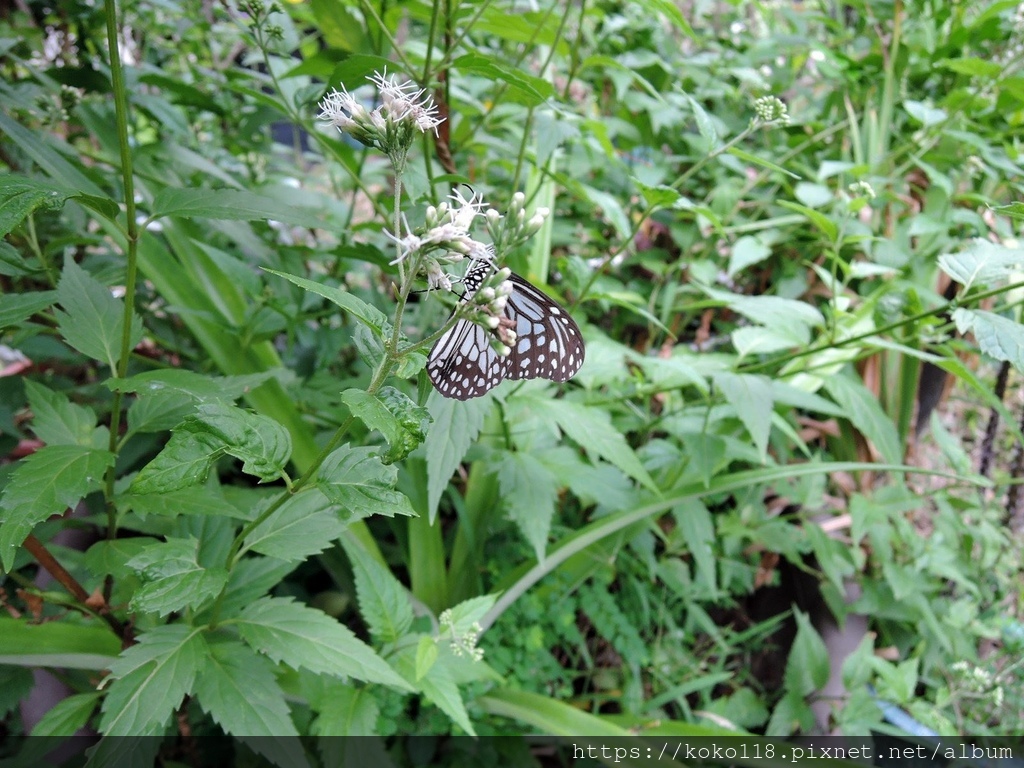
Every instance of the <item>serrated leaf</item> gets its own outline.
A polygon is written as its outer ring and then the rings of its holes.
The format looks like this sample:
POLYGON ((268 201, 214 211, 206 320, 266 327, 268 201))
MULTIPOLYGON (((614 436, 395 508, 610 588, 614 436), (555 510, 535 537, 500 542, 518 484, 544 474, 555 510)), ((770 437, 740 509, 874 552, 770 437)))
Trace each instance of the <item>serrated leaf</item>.
POLYGON ((280 738, 299 736, 291 718, 284 692, 277 683, 273 664, 265 657, 257 654, 241 642, 225 638, 212 638, 208 644, 210 652, 201 674, 197 676, 194 691, 202 707, 228 734, 238 737, 273 737, 277 738, 244 740, 255 751, 281 766, 308 765, 297 739, 280 738))
POLYGON ((673 508, 672 513, 680 533, 693 559, 695 570, 695 581, 700 589, 700 594, 714 596, 718 594, 716 560, 714 547, 715 537, 714 523, 707 507, 698 499, 694 499, 679 507, 673 508))
POLYGON ((306 228, 314 229, 323 225, 323 214, 312 209, 292 206, 272 197, 264 196, 246 190, 191 188, 176 188, 168 187, 161 190, 154 198, 150 217, 154 219, 168 216, 236 220, 274 220, 306 228))
POLYGON ((223 455, 225 449, 211 435, 194 433, 183 430, 174 433, 161 452, 138 473, 131 486, 131 492, 138 495, 166 493, 201 484, 205 481, 213 461, 223 455))
POLYGON ((1018 370, 1024 370, 1024 325, 1013 320, 991 312, 959 308, 953 312, 953 318, 960 333, 973 333, 982 351, 987 355, 997 360, 1008 361, 1018 370))
POLYGON ((383 464, 373 448, 367 447, 352 448, 346 444, 332 453, 324 462, 318 474, 318 486, 331 501, 342 506, 347 513, 350 521, 380 514, 391 517, 397 514, 416 516, 408 497, 394 489, 397 479, 397 469, 383 464))
POLYGON ((108 540, 102 540, 92 545, 85 554, 85 564, 91 573, 97 576, 111 575, 117 579, 137 577, 137 572, 126 565, 128 561, 157 540, 150 537, 133 537, 108 540))
POLYGON ((372 429, 379 430, 388 443, 389 449, 381 457, 383 464, 391 464, 403 458, 423 442, 427 427, 431 419, 427 409, 416 405, 405 395, 392 387, 384 387, 375 395, 359 389, 348 389, 342 393, 341 398, 356 416, 372 429))
POLYGON ((623 436, 612 424, 608 412, 598 408, 592 408, 566 400, 535 399, 531 405, 545 412, 560 429, 589 453, 604 459, 652 490, 658 491, 656 484, 644 468, 623 436))
POLYGON ((41 291, 23 294, 12 294, 4 295, 0 307, 0 330, 15 326, 33 315, 51 306, 56 300, 57 296, 56 291, 41 291))
POLYGON ((846 376, 837 375, 824 379, 824 385, 833 398, 843 410, 843 414, 866 438, 872 442, 886 462, 892 464, 901 464, 903 454, 896 429, 891 419, 884 413, 878 400, 862 383, 846 376))
POLYGON ((436 515, 437 505, 453 474, 478 436, 493 402, 491 394, 464 402, 442 397, 433 389, 427 401, 427 407, 433 419, 433 423, 427 435, 424 446, 427 464, 428 510, 431 523, 436 515))
POLYGON ((387 322, 387 318, 381 311, 370 305, 348 292, 336 287, 328 286, 297 276, 264 268, 266 272, 279 276, 306 290, 313 292, 327 299, 358 319, 378 337, 380 337, 387 322))
POLYGON ((194 681, 205 662, 208 648, 201 632, 195 628, 180 624, 156 627, 142 634, 137 644, 125 650, 110 666, 111 677, 114 681, 109 687, 102 706, 101 732, 106 736, 147 736, 160 735, 184 697, 192 690, 194 681))
POLYGON ((376 639, 382 643, 395 643, 407 633, 414 619, 411 603, 406 590, 390 571, 366 552, 357 541, 343 540, 342 544, 352 565, 361 616, 376 639))
POLYGON ((8 234, 30 214, 37 209, 53 210, 61 208, 68 199, 78 199, 110 220, 114 220, 119 212, 118 206, 114 201, 85 193, 47 181, 14 174, 0 174, 0 239, 8 234))
POLYGON ((724 463, 726 456, 726 443, 720 436, 704 432, 699 433, 684 433, 679 436, 683 444, 684 453, 688 458, 687 473, 700 481, 707 487, 724 463))
POLYGON ((498 598, 497 593, 479 596, 465 600, 446 610, 447 619, 454 635, 462 636, 470 632, 479 631, 474 625, 479 623, 496 602, 498 598))
POLYGON ((132 609, 161 616, 186 608, 197 608, 218 595, 227 584, 228 574, 224 568, 205 568, 198 564, 199 540, 170 538, 166 541, 149 545, 127 562, 127 566, 140 572, 147 581, 133 596, 130 604, 132 609))
POLYGON ((714 381, 747 429, 763 461, 766 459, 767 446, 770 433, 774 403, 771 382, 767 377, 748 374, 734 374, 726 372, 721 372, 714 375, 714 381))
POLYGON ((40 440, 49 445, 74 445, 101 448, 94 441, 97 419, 93 409, 71 403, 67 397, 31 380, 26 379, 24 383, 29 405, 33 413, 32 430, 40 440))
POLYGON ((265 597, 244 609, 232 623, 249 645, 264 653, 276 662, 286 664, 294 669, 305 668, 315 673, 351 677, 360 680, 379 683, 403 690, 409 690, 410 686, 369 647, 356 638, 348 628, 321 612, 294 602, 289 598, 265 597))
MULTIPOLYGON (((57 289, 57 298, 64 311, 56 311, 59 329, 65 341, 78 351, 93 359, 105 363, 114 371, 120 359, 124 313, 123 302, 112 295, 109 289, 86 272, 69 257, 66 261, 57 289)), ((142 338, 143 329, 140 317, 133 315, 129 340, 129 351, 135 347, 142 338)))
POLYGON ((527 74, 522 70, 501 62, 494 58, 476 53, 470 53, 459 57, 451 63, 452 67, 465 73, 482 76, 491 81, 504 82, 509 88, 509 94, 515 102, 530 106, 537 106, 554 95, 554 88, 547 80, 527 74))
POLYGON ((35 687, 35 680, 32 672, 29 668, 10 665, 0 665, 0 718, 6 718, 8 714, 19 708, 20 702, 29 696, 35 687))
POLYGON ((89 692, 70 696, 55 704, 36 724, 31 733, 32 737, 71 737, 80 729, 85 727, 99 703, 100 693, 96 692, 89 692))
POLYGON ((416 682, 419 682, 432 668, 439 658, 439 653, 437 641, 432 637, 424 635, 420 637, 417 647, 415 659, 414 673, 416 682))
POLYGON ((524 453, 501 452, 497 472, 504 508, 533 548, 538 561, 543 562, 559 487, 557 481, 549 469, 535 457, 524 453))
POLYGON ((969 289, 977 284, 986 286, 1001 283, 1009 279, 1024 263, 1024 249, 1010 248, 978 238, 971 241, 969 245, 959 252, 939 255, 938 261, 939 267, 954 280, 969 289))
MULTIPOLYGON (((314 705, 319 714, 310 729, 314 736, 361 736, 366 737, 375 735, 379 708, 373 694, 366 688, 359 688, 334 680, 326 680, 323 694, 314 705)), ((331 740, 343 743, 365 741, 364 740, 331 740)), ((346 763, 326 763, 340 765, 346 763)))
POLYGON ((16 548, 20 546, 36 524, 75 505, 88 494, 101 488, 107 467, 113 462, 113 455, 106 451, 74 445, 57 445, 44 447, 21 462, 13 472, 0 500, 3 524, 0 528, 0 556, 4 569, 9 571, 13 565, 16 548))
POLYGON ((403 648, 395 657, 396 668, 409 680, 415 680, 417 687, 440 709, 469 735, 476 735, 462 699, 449 667, 450 654, 441 655, 421 679, 416 679, 418 646, 403 648))
POLYGON ((1020 221, 1024 221, 1024 202, 1017 201, 1004 206, 995 206, 993 210, 1000 214, 1005 215, 1020 221))
POLYGON ((168 444, 136 477, 131 488, 134 494, 164 493, 204 482, 214 460, 227 453, 243 461, 242 471, 267 481, 275 479, 281 474, 291 452, 291 437, 283 426, 268 417, 221 403, 203 403, 175 429, 168 444))
POLYGON ((265 371, 252 374, 232 376, 212 376, 182 369, 148 371, 123 379, 111 379, 106 384, 112 391, 136 393, 140 395, 151 393, 175 393, 187 395, 198 403, 222 403, 231 402, 255 389, 274 376, 274 371, 265 371))
POLYGON ((269 517, 257 525, 245 538, 244 547, 284 561, 302 561, 311 555, 320 553, 342 534, 347 525, 340 520, 334 506, 318 488, 308 488, 290 498, 269 517))
POLYGON ((785 688, 802 696, 806 696, 821 688, 827 683, 830 672, 829 653, 821 637, 814 628, 809 615, 794 607, 794 615, 797 625, 797 633, 788 657, 784 677, 785 688))

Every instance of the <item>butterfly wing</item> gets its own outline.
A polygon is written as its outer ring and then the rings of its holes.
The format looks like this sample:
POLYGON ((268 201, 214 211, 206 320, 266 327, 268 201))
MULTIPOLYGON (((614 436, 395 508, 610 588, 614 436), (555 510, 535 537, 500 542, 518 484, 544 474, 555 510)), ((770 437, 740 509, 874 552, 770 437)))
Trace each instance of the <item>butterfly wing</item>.
POLYGON ((509 276, 515 287, 506 306, 506 315, 515 322, 516 342, 508 356, 502 359, 502 373, 505 378, 518 379, 543 378, 559 382, 567 381, 578 372, 584 361, 585 349, 579 328, 568 312, 530 283, 517 275, 513 274, 509 276))
MULTIPOLYGON (((533 285, 517 275, 510 274, 514 289, 506 305, 505 314, 513 323, 517 338, 508 356, 502 358, 491 348, 489 331, 467 320, 459 320, 432 348, 427 361, 428 376, 443 396, 463 400, 481 396, 506 378, 517 379, 544 378, 562 383, 576 374, 583 363, 585 351, 579 328, 567 312, 533 285)), ((474 293, 485 277, 484 269, 473 268, 466 276, 467 297, 474 293)))
POLYGON ((428 375, 434 385, 443 396, 460 400, 465 400, 482 395, 502 381, 502 359, 491 346, 486 329, 465 319, 461 319, 436 342, 428 357, 427 364, 428 375))

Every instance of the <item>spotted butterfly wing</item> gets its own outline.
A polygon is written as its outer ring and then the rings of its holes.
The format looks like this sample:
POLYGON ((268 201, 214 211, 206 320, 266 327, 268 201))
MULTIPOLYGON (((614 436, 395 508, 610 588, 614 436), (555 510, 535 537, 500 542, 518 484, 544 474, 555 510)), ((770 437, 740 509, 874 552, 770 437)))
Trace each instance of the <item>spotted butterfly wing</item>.
MULTIPOLYGON (((491 346, 490 331, 462 318, 434 345, 427 360, 427 372, 438 391, 445 397, 463 400, 481 396, 505 379, 544 378, 560 382, 566 381, 578 372, 584 360, 585 350, 579 328, 569 314, 540 290, 518 275, 511 274, 509 278, 513 285, 504 313, 513 323, 517 337, 509 355, 502 358, 491 346)), ((488 274, 490 266, 483 262, 476 262, 465 276, 466 299, 474 294, 488 274)))

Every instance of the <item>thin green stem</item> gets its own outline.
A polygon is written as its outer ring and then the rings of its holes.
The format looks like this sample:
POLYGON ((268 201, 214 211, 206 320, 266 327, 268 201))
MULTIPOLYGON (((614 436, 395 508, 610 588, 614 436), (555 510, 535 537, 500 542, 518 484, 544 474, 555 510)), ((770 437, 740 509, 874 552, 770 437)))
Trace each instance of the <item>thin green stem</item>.
MULTIPOLYGON (((115 0, 104 0, 107 36, 117 132, 120 151, 120 161, 126 211, 126 276, 122 333, 120 355, 112 374, 118 378, 125 378, 127 372, 131 349, 131 335, 137 276, 137 248, 139 235, 135 207, 132 156, 128 133, 128 114, 127 93, 122 65, 119 55, 118 42, 117 12, 115 0)), ((114 498, 116 471, 112 461, 105 474, 105 486, 107 521, 107 539, 113 539, 117 532, 117 519, 114 498)), ((123 393, 115 390, 112 400, 108 449, 113 454, 117 454, 123 393)))

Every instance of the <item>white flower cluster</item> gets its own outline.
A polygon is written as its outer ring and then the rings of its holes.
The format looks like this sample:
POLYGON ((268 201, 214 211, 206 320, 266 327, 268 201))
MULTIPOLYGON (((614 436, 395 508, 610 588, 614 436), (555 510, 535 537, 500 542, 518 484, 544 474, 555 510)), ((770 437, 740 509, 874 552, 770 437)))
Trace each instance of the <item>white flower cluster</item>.
POLYGON ((376 72, 368 80, 378 88, 381 104, 371 111, 343 87, 333 90, 323 98, 319 118, 351 136, 368 147, 375 147, 390 155, 406 152, 418 133, 435 132, 442 121, 432 98, 428 96, 411 81, 398 81, 397 76, 376 72))
POLYGON ((451 633, 450 646, 455 656, 468 656, 474 661, 479 661, 483 659, 484 653, 482 649, 475 647, 483 628, 475 621, 463 635, 456 634, 451 610, 447 609, 441 613, 439 619, 441 626, 447 628, 451 633))
POLYGON ((772 96, 764 96, 755 100, 753 107, 757 119, 763 123, 779 123, 782 125, 790 125, 790 118, 786 104, 776 97, 772 96))

